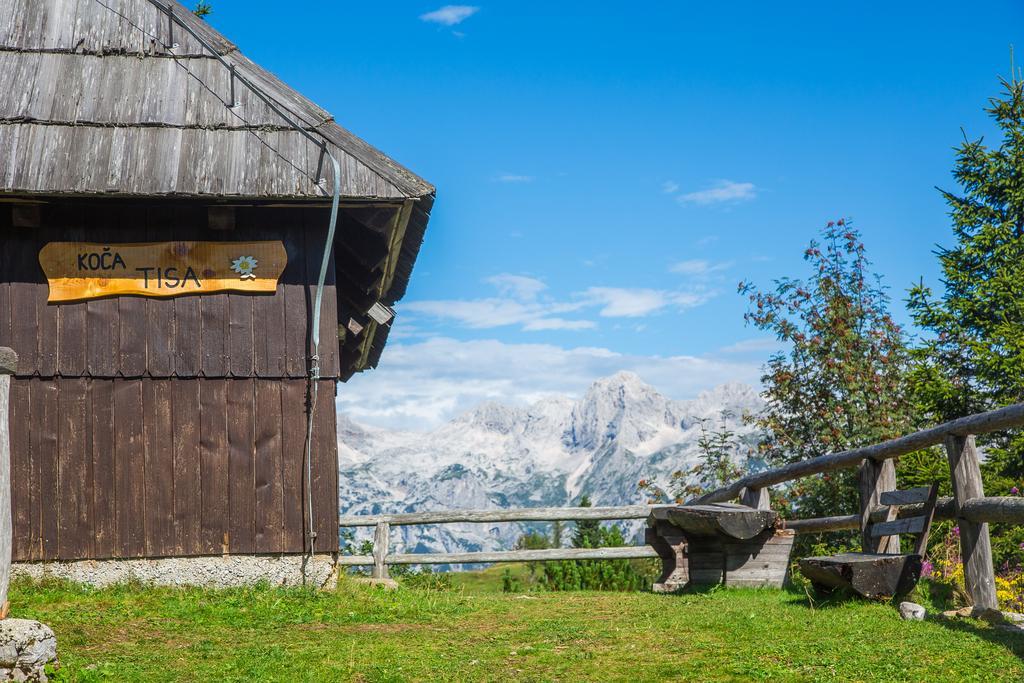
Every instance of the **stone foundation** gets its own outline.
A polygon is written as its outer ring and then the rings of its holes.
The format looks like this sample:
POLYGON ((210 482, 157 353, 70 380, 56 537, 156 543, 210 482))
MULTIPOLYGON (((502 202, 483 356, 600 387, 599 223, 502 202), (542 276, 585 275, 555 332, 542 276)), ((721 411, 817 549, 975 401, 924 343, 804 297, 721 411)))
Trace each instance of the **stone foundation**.
POLYGON ((45 665, 57 662, 56 641, 54 633, 48 626, 32 620, 8 618, 0 621, 0 681, 47 681, 45 665))
POLYGON ((320 588, 333 586, 339 570, 335 555, 317 555, 311 560, 305 555, 276 555, 272 556, 224 556, 175 558, 88 560, 65 562, 13 563, 11 573, 13 577, 29 577, 34 579, 55 578, 101 587, 121 583, 136 581, 146 584, 165 586, 235 587, 252 585, 263 580, 274 586, 312 585, 320 588))

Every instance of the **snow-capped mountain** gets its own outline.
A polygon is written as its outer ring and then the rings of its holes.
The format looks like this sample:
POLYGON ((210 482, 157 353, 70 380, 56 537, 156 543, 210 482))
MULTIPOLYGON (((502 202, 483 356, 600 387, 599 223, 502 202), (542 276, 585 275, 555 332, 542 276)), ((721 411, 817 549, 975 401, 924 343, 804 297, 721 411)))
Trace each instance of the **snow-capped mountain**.
MULTIPOLYGON (((397 432, 359 425, 339 414, 340 508, 343 514, 428 511, 458 508, 491 508, 574 505, 585 492, 596 505, 623 505, 645 501, 636 484, 643 478, 666 482, 672 472, 696 462, 701 419, 710 418, 717 429, 722 411, 730 411, 729 428, 750 438, 752 429, 742 423, 742 414, 757 410, 762 405, 755 389, 744 384, 726 384, 686 402, 668 399, 633 374, 624 372, 596 381, 581 399, 549 398, 525 408, 487 402, 429 433, 397 432)), ((486 550, 510 547, 523 529, 519 524, 456 524, 433 527, 401 527, 401 546, 415 552, 486 550)))

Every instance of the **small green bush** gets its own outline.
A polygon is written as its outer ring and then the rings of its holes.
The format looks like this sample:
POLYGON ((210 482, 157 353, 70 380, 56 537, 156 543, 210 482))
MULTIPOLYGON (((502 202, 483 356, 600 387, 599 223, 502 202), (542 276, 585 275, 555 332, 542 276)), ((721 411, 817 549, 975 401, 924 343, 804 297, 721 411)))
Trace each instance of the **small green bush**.
POLYGON ((450 573, 446 572, 434 571, 429 567, 414 569, 408 566, 398 565, 389 568, 391 576, 402 585, 411 588, 427 590, 446 591, 451 589, 452 585, 450 573))
MULTIPOLYGON (((627 560, 567 560, 543 563, 538 572, 531 565, 531 573, 543 588, 554 591, 589 590, 616 591, 633 591, 647 589, 654 578, 646 572, 637 570, 644 565, 627 560)), ((574 548, 620 547, 626 545, 621 528, 616 524, 606 527, 597 520, 580 520, 575 523, 572 539, 574 548)), ((591 507, 589 496, 584 495, 580 501, 580 507, 591 507)))
POLYGON ((522 583, 519 578, 513 575, 510 569, 506 568, 502 574, 502 591, 506 593, 518 593, 523 591, 522 583))

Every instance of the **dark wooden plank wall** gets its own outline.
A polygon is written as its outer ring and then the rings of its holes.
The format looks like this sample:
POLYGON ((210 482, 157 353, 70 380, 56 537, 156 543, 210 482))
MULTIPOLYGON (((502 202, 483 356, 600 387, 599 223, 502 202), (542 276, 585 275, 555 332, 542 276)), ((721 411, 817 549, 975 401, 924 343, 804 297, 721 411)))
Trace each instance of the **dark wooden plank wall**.
MULTIPOLYGON (((7 211, 0 211, 0 345, 13 347, 21 358, 11 395, 12 457, 15 561, 210 554, 299 552, 308 547, 304 461, 309 341, 307 331, 328 214, 320 210, 238 208, 235 231, 208 231, 205 206, 182 204, 150 209, 124 204, 44 205, 39 229, 13 229, 7 211), (48 306, 46 286, 36 255, 46 241, 81 240, 100 242, 162 241, 174 239, 228 241, 283 239, 290 261, 274 295, 219 294, 158 300, 129 297, 48 306)), ((331 271, 324 294, 327 312, 321 324, 321 382, 314 422, 312 487, 317 550, 328 552, 338 548, 337 458, 334 401, 338 364, 336 283, 331 271)))
MULTIPOLYGON (((116 377, 303 378, 308 370, 309 341, 308 328, 329 213, 326 209, 238 207, 235 231, 207 230, 206 205, 182 204, 149 208, 140 205, 95 203, 44 205, 39 229, 12 229, 8 210, 0 210, 0 242, 4 247, 0 262, 0 344, 10 346, 19 354, 19 377, 116 377), (127 296, 85 302, 47 305, 47 284, 38 262, 38 251, 49 241, 131 242, 176 240, 223 241, 283 240, 288 254, 289 263, 274 295, 226 293, 158 299, 127 296)), ((337 292, 333 254, 324 293, 325 306, 321 321, 320 376, 338 378, 337 292)))
MULTIPOLYGON (((57 379, 19 378, 12 383, 12 472, 19 485, 12 487, 15 561, 66 559, 300 552, 307 547, 303 458, 306 380, 214 379, 57 379)), ((337 550, 337 479, 333 380, 321 380, 313 443, 314 525, 317 551, 337 550)))

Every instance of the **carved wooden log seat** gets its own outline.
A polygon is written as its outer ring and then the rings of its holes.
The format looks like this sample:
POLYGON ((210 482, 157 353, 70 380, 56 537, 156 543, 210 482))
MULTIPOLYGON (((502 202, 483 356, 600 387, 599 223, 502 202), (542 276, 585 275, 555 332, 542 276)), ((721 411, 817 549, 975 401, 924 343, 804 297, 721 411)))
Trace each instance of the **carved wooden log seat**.
POLYGON ((657 550, 663 561, 663 572, 655 586, 656 591, 669 592, 688 585, 703 586, 722 584, 733 586, 782 586, 786 578, 794 535, 793 531, 776 529, 777 513, 729 503, 656 508, 648 518, 647 542, 657 550))

